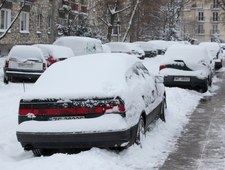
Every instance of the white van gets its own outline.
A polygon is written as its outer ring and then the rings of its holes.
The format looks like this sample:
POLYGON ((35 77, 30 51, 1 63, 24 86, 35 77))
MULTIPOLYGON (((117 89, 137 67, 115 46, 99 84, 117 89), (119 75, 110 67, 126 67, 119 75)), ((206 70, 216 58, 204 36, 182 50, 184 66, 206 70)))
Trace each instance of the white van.
POLYGON ((56 45, 65 46, 71 48, 73 51, 75 56, 89 54, 98 53, 102 53, 103 51, 102 44, 100 40, 93 38, 85 37, 69 36, 67 37, 61 37, 54 42, 53 44, 56 45))

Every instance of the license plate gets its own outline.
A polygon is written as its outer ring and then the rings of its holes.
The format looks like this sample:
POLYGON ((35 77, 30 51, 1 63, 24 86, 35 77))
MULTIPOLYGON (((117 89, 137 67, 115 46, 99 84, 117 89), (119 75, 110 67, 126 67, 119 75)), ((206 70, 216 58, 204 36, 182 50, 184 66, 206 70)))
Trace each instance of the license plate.
POLYGON ((18 66, 22 68, 32 68, 33 66, 33 64, 22 63, 18 63, 18 66))
POLYGON ((185 82, 189 82, 190 81, 190 77, 174 77, 174 81, 185 82))
POLYGON ((82 119, 86 117, 83 116, 68 116, 64 117, 52 117, 48 120, 54 121, 61 120, 69 120, 78 119, 82 119))

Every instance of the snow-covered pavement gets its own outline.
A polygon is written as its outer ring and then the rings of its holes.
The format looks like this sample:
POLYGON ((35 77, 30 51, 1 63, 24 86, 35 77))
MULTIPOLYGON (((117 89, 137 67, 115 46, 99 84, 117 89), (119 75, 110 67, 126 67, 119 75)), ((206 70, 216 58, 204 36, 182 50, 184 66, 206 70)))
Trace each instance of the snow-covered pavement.
MULTIPOLYGON (((145 170, 158 169, 165 161, 169 153, 175 149, 176 140, 180 135, 184 127, 188 122, 189 116, 197 106, 201 98, 206 95, 213 95, 208 92, 204 94, 201 94, 194 91, 177 88, 166 88, 167 96, 167 102, 168 108, 166 114, 167 123, 165 123, 159 120, 154 124, 149 132, 147 133, 141 149, 139 146, 135 145, 121 152, 117 152, 103 149, 93 148, 90 150, 81 152, 77 154, 68 155, 66 154, 56 154, 46 157, 33 157, 32 152, 25 152, 17 141, 16 136, 16 131, 18 123, 17 120, 17 114, 20 98, 24 91, 24 87, 22 83, 10 83, 5 85, 2 80, 3 73, 2 68, 4 62, 2 58, 0 58, 0 136, 0 169, 3 170, 34 170, 38 169, 59 170, 63 169, 66 170, 76 169, 83 170, 102 170, 100 169, 109 170, 129 170, 138 169, 145 170)), ((31 88, 33 84, 25 84, 25 89, 31 88)), ((216 90, 217 86, 212 85, 212 91, 216 90)), ((216 77, 213 81, 220 81, 216 77)), ((152 61, 152 63, 156 63, 156 61, 152 61)))

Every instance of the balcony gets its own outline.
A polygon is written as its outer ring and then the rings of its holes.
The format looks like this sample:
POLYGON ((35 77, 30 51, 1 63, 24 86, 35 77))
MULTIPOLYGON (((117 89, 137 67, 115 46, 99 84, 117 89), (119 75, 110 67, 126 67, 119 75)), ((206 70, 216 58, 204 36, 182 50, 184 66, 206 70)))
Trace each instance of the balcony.
POLYGON ((87 6, 83 6, 82 4, 81 9, 81 13, 86 14, 87 14, 88 10, 87 11, 87 6))
POLYGON ((79 5, 77 4, 73 4, 72 6, 72 10, 75 11, 79 11, 79 5))

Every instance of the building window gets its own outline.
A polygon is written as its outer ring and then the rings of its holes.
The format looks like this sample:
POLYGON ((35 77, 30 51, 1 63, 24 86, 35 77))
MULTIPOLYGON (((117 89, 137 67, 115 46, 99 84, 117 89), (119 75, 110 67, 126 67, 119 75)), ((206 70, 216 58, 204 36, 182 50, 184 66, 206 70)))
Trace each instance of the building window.
POLYGON ((21 33, 25 32, 25 33, 29 32, 29 13, 27 12, 21 12, 20 19, 20 32, 23 32, 21 33))
POLYGON ((213 0, 213 6, 211 7, 215 8, 219 8, 219 0, 213 0))
POLYGON ((38 14, 36 20, 36 30, 39 31, 41 30, 42 16, 41 14, 38 14))
POLYGON ((7 9, 1 9, 1 11, 0 16, 1 14, 0 19, 0 31, 5 31, 9 26, 11 22, 11 10, 7 9))
POLYGON ((197 33, 200 34, 201 34, 205 33, 203 25, 198 25, 197 33))
POLYGON ((213 12, 213 16, 212 20, 214 21, 218 21, 218 12, 213 12))
POLYGON ((212 34, 219 34, 218 26, 219 25, 216 24, 212 25, 211 35, 212 34))
POLYGON ((198 21, 204 21, 204 12, 198 12, 198 21))

